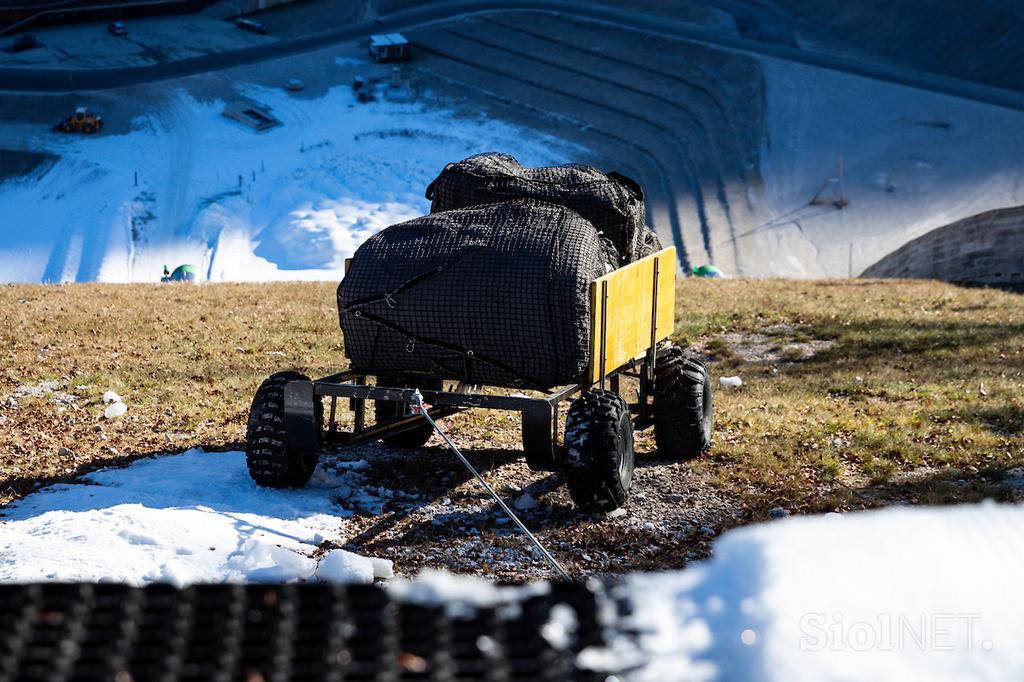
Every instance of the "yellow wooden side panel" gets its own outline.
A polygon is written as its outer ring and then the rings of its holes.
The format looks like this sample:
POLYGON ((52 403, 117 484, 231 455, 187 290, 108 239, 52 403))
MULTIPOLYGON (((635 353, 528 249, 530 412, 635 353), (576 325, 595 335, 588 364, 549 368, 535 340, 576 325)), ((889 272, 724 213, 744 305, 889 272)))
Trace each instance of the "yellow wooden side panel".
POLYGON ((657 303, 655 340, 660 341, 670 336, 674 330, 676 256, 675 247, 669 247, 594 280, 591 285, 591 358, 587 373, 587 380, 592 383, 600 380, 601 333, 604 328, 605 374, 646 353, 650 344, 651 323, 654 301, 656 262, 657 266, 657 303), (602 307, 602 294, 607 296, 607 305, 602 307), (602 310, 607 312, 602 326, 602 310))

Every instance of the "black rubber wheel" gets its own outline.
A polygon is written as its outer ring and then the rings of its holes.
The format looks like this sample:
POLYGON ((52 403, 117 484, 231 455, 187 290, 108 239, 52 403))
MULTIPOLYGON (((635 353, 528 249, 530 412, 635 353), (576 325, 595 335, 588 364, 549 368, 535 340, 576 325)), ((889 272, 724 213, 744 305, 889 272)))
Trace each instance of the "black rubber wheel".
MULTIPOLYGON (((246 431, 246 459, 249 472, 253 480, 260 486, 276 488, 301 487, 308 481, 318 461, 318 453, 304 454, 293 451, 289 447, 285 426, 284 403, 284 388, 290 381, 310 379, 295 370, 275 373, 261 384, 253 400, 246 431)), ((323 406, 318 398, 314 407, 317 421, 323 423, 323 406)))
MULTIPOLYGON (((424 420, 423 424, 417 426, 409 430, 382 438, 383 442, 390 447, 411 449, 420 448, 429 440, 434 431, 432 426, 424 420)), ((414 387, 426 390, 442 390, 442 380, 428 378, 422 379, 416 378, 389 376, 378 376, 378 385, 387 387, 400 388, 414 387)), ((380 422, 413 412, 410 405, 394 401, 375 401, 374 410, 376 422, 380 422)))
POLYGON ((712 387, 706 366, 698 359, 686 356, 679 347, 673 346, 667 355, 663 356, 657 364, 653 400, 655 437, 659 453, 667 459, 678 460, 693 459, 711 447, 713 423, 712 387))
POLYGON ((564 470, 567 485, 571 498, 580 509, 587 511, 609 512, 624 504, 633 480, 634 458, 633 426, 627 404, 617 393, 596 389, 586 391, 571 404, 566 420, 564 470))

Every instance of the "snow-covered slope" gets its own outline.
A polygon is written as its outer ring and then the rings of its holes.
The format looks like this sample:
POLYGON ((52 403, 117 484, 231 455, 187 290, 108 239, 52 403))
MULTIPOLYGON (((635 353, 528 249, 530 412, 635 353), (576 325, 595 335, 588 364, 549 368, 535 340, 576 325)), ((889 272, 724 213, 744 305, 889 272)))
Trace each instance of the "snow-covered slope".
MULTIPOLYGON (((762 185, 749 191, 756 223, 738 231, 736 242, 747 274, 809 277, 858 275, 867 267, 909 241, 933 229, 988 210, 1024 204, 1024 113, 906 87, 765 58, 762 62, 766 91, 766 138, 760 165, 762 185), (843 192, 849 204, 840 211, 830 202, 839 196, 838 183, 825 183, 837 175, 840 157, 843 165, 843 192), (823 188, 821 205, 807 204, 823 188)), ((728 242, 719 242, 719 251, 728 250, 728 242)))
POLYGON ((33 124, 6 124, 4 131, 21 149, 56 153, 61 159, 42 173, 0 183, 0 282, 55 282, 78 281, 135 282, 158 281, 163 265, 195 264, 204 280, 339 279, 345 258, 368 236, 387 225, 420 215, 430 208, 422 192, 446 163, 482 151, 501 148, 535 164, 566 162, 568 146, 543 135, 485 119, 461 117, 419 105, 381 101, 357 105, 348 87, 336 87, 317 99, 297 98, 277 89, 249 88, 244 94, 268 106, 283 125, 258 133, 222 116, 223 101, 199 101, 183 90, 149 114, 136 118, 127 134, 104 133, 93 137, 56 135, 33 124))

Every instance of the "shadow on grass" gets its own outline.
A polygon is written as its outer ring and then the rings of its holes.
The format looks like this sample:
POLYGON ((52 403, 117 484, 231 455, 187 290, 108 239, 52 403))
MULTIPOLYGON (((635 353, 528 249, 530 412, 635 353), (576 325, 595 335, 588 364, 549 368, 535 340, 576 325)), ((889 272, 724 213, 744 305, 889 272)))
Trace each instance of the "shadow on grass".
POLYGON ((792 363, 798 367, 820 371, 821 365, 831 364, 838 360, 859 360, 868 364, 889 364, 895 356, 912 357, 930 353, 983 347, 1006 341, 1012 337, 1024 337, 1024 324, 985 324, 945 321, 924 322, 877 319, 854 322, 848 325, 823 325, 816 330, 823 338, 836 338, 836 344, 806 360, 792 363))

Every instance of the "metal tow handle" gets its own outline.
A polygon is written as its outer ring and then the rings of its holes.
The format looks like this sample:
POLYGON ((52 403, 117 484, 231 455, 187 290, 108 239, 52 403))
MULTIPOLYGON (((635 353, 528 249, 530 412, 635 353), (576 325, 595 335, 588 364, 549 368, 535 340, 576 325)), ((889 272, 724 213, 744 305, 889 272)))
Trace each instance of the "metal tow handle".
POLYGON ((571 577, 561 565, 541 543, 537 537, 528 529, 518 517, 497 494, 454 444, 447 435, 431 417, 423 402, 423 398, 419 390, 415 389, 412 397, 420 412, 444 441, 449 449, 453 451, 467 468, 471 472, 508 516, 522 531, 542 554, 551 565, 554 570, 565 580, 570 581, 571 577))

